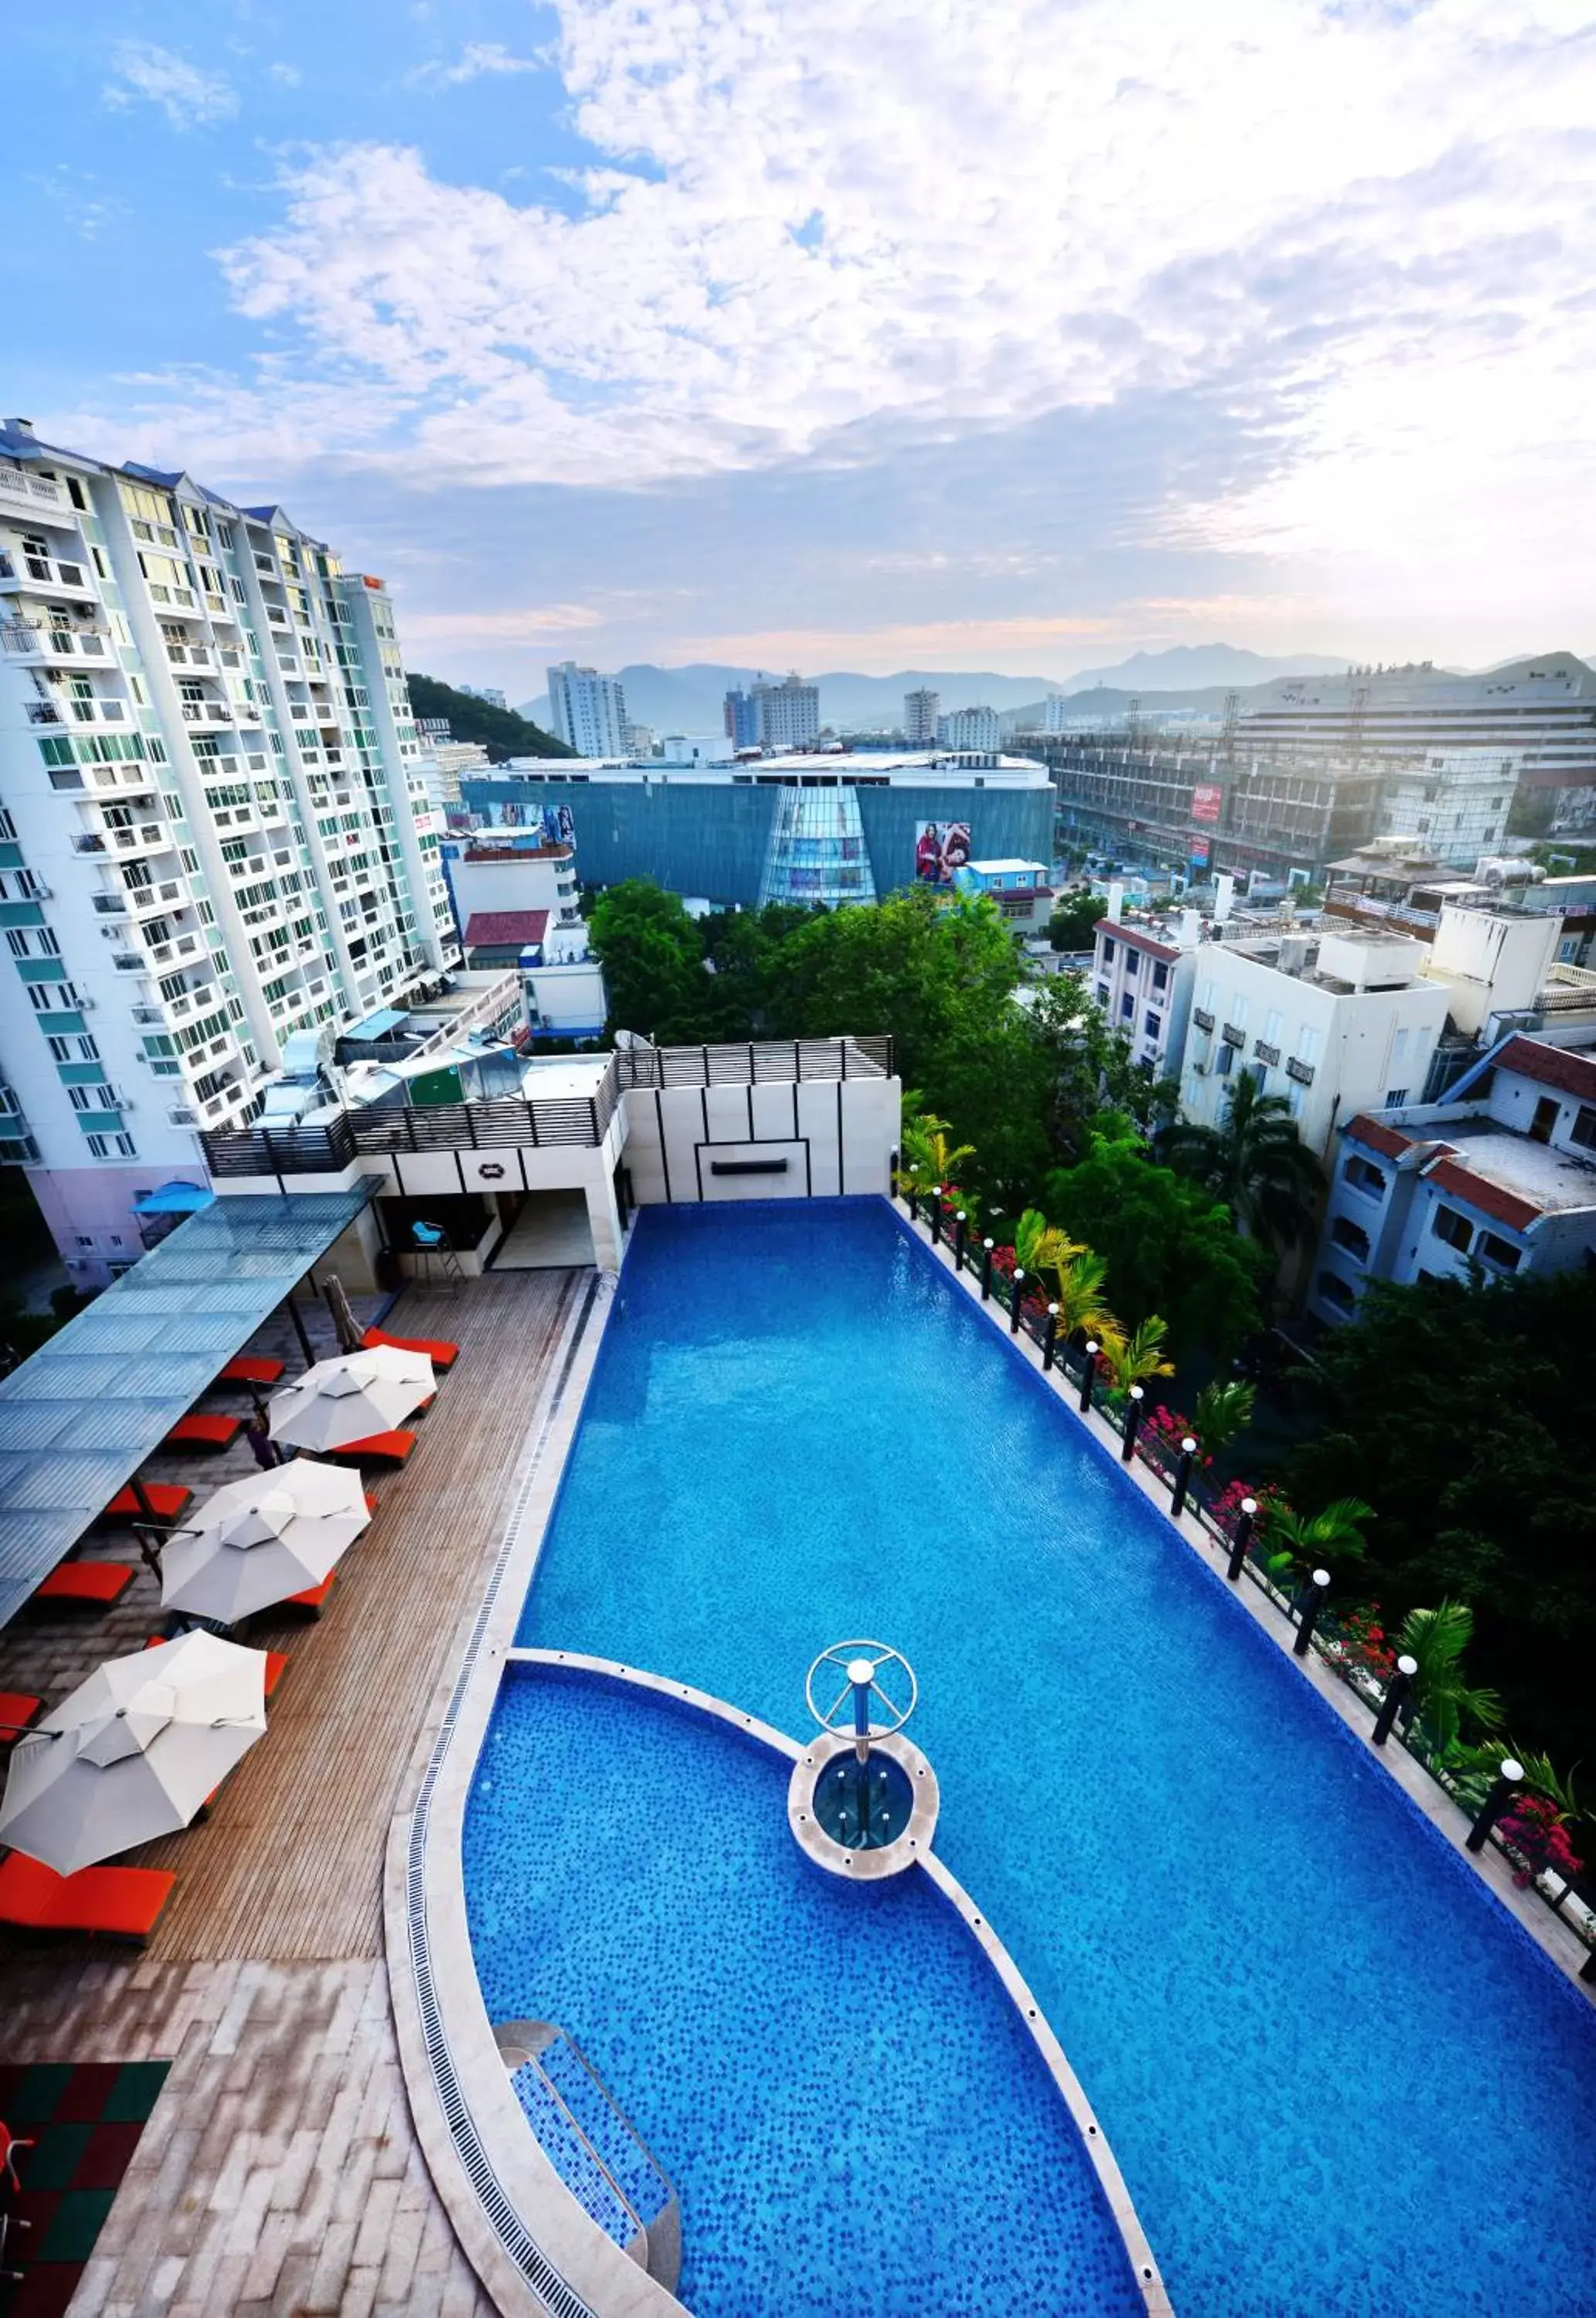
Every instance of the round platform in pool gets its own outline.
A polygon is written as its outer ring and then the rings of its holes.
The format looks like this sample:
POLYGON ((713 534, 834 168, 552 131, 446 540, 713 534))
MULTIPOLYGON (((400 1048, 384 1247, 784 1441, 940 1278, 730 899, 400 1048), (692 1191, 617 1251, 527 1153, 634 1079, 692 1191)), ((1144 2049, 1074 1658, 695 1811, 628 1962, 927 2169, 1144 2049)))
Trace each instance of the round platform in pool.
POLYGON ((820 1773, 812 1789, 812 1808, 822 1830, 836 1843, 856 1850, 883 1849, 897 1841, 908 1827, 915 1800, 913 1785, 906 1771, 890 1756, 877 1749, 864 1764, 849 1750, 834 1757, 820 1773))
POLYGON ((787 1832, 785 1760, 732 1730, 663 1700, 566 1670, 510 1667, 481 1757, 465 1821, 464 1857, 471 1943, 489 2017, 555 2018, 569 2030, 677 2185, 682 2197, 682 2301, 707 2318, 1141 2318, 1144 2305, 1093 2169, 1033 2041, 961 1919, 919 1871, 858 1889, 816 1872, 787 1832))

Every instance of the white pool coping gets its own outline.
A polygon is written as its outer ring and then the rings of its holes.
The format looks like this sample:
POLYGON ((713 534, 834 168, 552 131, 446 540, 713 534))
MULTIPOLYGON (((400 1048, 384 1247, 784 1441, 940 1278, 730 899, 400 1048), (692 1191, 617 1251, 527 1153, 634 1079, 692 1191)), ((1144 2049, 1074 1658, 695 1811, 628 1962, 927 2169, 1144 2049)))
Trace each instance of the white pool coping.
MULTIPOLYGON (((563 1331, 514 1478, 500 1551, 482 1605, 463 1622, 440 1694, 438 1734, 421 1742, 410 1784, 421 1792, 390 1823, 384 1889, 385 1936, 399 2050, 417 2135, 456 2236, 504 2318, 685 2318, 685 2305, 641 2269, 590 2218, 542 2151, 514 2096, 479 1985, 469 1935, 461 1842, 469 1792, 507 1664, 567 1667, 672 1699, 795 1762, 804 1750, 797 1741, 737 1707, 663 1676, 576 1653, 516 1648, 514 1638, 542 1549, 619 1280, 604 1272, 563 1331)), ((1033 2040, 1072 2119, 1123 2241, 1148 2318, 1174 2318, 1160 2270, 1105 2133, 1036 1997, 991 1927, 932 1846, 918 1864, 966 1925, 1033 2040)))

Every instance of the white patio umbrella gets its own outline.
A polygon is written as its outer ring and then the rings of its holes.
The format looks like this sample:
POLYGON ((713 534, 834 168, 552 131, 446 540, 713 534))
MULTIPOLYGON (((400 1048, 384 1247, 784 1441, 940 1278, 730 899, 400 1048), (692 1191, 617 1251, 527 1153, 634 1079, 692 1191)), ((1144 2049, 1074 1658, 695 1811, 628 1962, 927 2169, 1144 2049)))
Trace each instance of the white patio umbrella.
POLYGON ((269 1403, 270 1433, 274 1440, 313 1451, 328 1451, 375 1433, 394 1428, 435 1390, 435 1376, 429 1357, 384 1345, 318 1362, 291 1385, 279 1390, 269 1403))
POLYGON ((249 1613, 320 1584, 371 1518, 359 1473, 302 1459, 222 1487, 212 1495, 185 1530, 172 1533, 161 1546, 162 1603, 166 1607, 232 1624, 249 1613))
POLYGON ((211 1791, 265 1730, 265 1655, 197 1631, 168 1643, 108 1661, 13 1747, 0 1820, 0 1839, 65 1875, 189 1823, 211 1791))

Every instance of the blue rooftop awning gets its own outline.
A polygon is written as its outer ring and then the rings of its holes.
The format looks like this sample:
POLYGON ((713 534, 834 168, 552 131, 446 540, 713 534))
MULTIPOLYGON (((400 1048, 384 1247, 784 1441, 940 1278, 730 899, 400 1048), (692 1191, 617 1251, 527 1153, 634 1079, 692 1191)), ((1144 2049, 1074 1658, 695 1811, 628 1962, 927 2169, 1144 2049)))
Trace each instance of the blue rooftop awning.
POLYGON ((379 1010, 360 1022, 338 1034, 343 1040, 355 1042, 370 1042, 386 1038, 409 1020, 408 1013, 404 1010, 387 1008, 379 1010))
POLYGON ((166 1239, 0 1383, 0 1626, 8 1621, 227 1362, 368 1203, 381 1179, 369 1178, 345 1192, 219 1198, 176 1226, 166 1239))
POLYGON ((133 1212, 142 1215, 184 1215, 200 1212, 212 1203, 216 1195, 209 1187, 184 1181, 174 1181, 164 1184, 135 1201, 133 1212))

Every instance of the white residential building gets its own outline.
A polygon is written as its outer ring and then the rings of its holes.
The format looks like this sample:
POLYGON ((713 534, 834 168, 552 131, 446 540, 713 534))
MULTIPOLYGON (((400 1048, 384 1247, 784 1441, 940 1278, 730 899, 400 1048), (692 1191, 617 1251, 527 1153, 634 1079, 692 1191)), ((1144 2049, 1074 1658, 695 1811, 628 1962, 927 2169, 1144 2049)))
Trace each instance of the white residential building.
POLYGON ((480 743, 424 738, 420 770, 436 805, 446 807, 458 806, 460 800, 461 775, 483 773, 491 768, 487 749, 480 743))
POLYGON ((905 741, 910 747, 929 746, 937 741, 940 698, 938 692, 929 688, 917 688, 905 693, 903 707, 903 728, 905 741))
POLYGON ((101 1283, 140 1253, 135 1201, 172 1176, 203 1179, 197 1133, 246 1119, 291 1032, 352 1022, 440 973, 459 956, 390 603, 381 580, 343 572, 336 558, 275 507, 240 508, 183 475, 107 463, 39 442, 25 421, 0 427, 0 912, 12 990, 0 1018, 0 1156, 24 1164, 63 1256, 83 1285, 101 1283))
POLYGON ((1090 988, 1111 1024, 1131 1039, 1133 1059, 1156 1078, 1179 1075, 1182 1067, 1199 956, 1204 956, 1198 913, 1189 909, 1172 918, 1125 920, 1111 914, 1097 925, 1090 988))
POLYGON ((462 684, 456 688, 467 696, 480 700, 485 704, 501 710, 507 709, 507 696, 503 689, 496 687, 481 687, 462 684))
POLYGON ((551 734, 583 756, 620 757, 627 753, 628 719, 621 681, 569 660, 547 669, 551 734))
POLYGON ((777 750, 805 748, 817 740, 820 730, 819 687, 806 682, 794 671, 779 684, 761 682, 751 687, 758 742, 762 747, 777 750))
POLYGON ((1354 1316, 1370 1280, 1408 1283, 1428 1277, 1500 1278, 1567 1271, 1596 1261, 1596 1058, 1516 1034, 1502 1043, 1439 1103, 1353 1116, 1345 1121, 1309 1296, 1309 1309, 1332 1322, 1354 1316))
POLYGON ((1000 746, 1000 733, 999 712, 988 706, 977 705, 964 708, 939 717, 937 722, 937 739, 940 745, 960 750, 996 751, 1000 746))
POLYGON ((1205 942, 1197 957, 1194 998, 1180 1079, 1180 1109, 1188 1120, 1221 1124, 1230 1087, 1242 1072, 1251 1073, 1266 1092, 1286 1096, 1304 1145, 1324 1160, 1336 1121, 1356 1111, 1400 1107, 1421 1094, 1449 1008, 1448 989, 1422 977, 1423 945, 1399 937, 1352 929, 1333 933, 1284 930, 1260 938, 1205 942))

